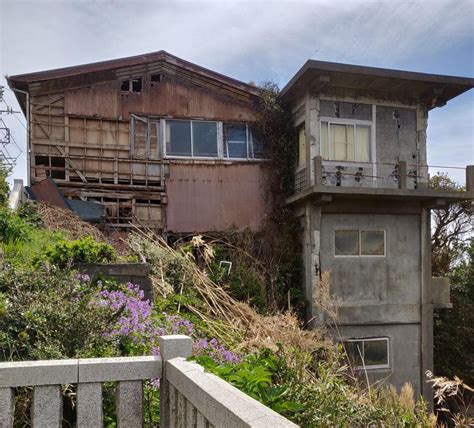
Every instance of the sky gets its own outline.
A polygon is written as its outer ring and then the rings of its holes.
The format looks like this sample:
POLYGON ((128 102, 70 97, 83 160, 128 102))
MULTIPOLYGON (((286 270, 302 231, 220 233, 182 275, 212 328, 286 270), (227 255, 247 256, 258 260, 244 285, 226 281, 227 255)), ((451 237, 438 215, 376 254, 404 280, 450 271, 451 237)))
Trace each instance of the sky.
MULTIPOLYGON (((7 86, 3 75, 12 75, 142 54, 163 49, 182 58, 246 82, 274 81, 282 88, 307 59, 312 59, 467 77, 474 77, 474 0, 372 1, 330 0, 326 1, 205 1, 63 0, 0 0, 0 85, 7 86)), ((474 163, 474 89, 447 103, 445 107, 431 111, 428 132, 428 165, 461 167, 474 163)), ((22 153, 11 178, 26 178, 26 142, 25 119, 22 114, 2 115, 22 153)), ((11 91, 5 90, 5 102, 16 110, 20 109, 11 91)), ((451 177, 464 184, 464 172, 459 169, 447 169, 451 177)), ((14 154, 20 151, 13 145, 10 150, 14 154)), ((0 103, 0 110, 5 109, 5 103, 0 103)), ((432 173, 443 169, 434 167, 432 173)))

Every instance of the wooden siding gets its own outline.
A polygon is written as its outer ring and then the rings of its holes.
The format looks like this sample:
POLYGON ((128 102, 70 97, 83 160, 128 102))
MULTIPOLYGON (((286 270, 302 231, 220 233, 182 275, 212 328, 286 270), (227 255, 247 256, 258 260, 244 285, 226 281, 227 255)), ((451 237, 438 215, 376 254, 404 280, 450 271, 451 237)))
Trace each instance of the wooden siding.
MULTIPOLYGON (((187 206, 182 194, 200 195, 201 201, 197 206, 221 204, 219 208, 224 217, 210 216, 202 209, 203 219, 197 219, 193 231, 220 230, 234 226, 257 228, 263 208, 259 188, 261 177, 260 164, 251 162, 234 169, 220 165, 218 161, 210 161, 205 168, 215 182, 234 180, 235 193, 225 195, 222 186, 213 187, 201 180, 204 171, 189 165, 188 179, 197 172, 196 180, 177 192, 173 177, 167 180, 171 165, 180 162, 166 159, 139 159, 131 154, 130 135, 130 115, 203 119, 232 122, 251 122, 255 121, 254 97, 242 93, 236 94, 200 79, 185 78, 178 73, 162 74, 162 81, 156 86, 151 86, 149 74, 143 74, 142 91, 138 93, 120 91, 120 80, 102 81, 94 76, 73 79, 75 83, 58 85, 50 81, 30 84, 30 125, 29 146, 31 151, 30 166, 31 185, 51 176, 66 198, 96 201, 105 204, 109 225, 114 228, 127 228, 132 223, 146 225, 160 231, 183 231, 189 224, 188 216, 191 206, 187 206), (167 209, 170 188, 174 199, 167 209), (55 92, 45 94, 45 88, 54 88, 55 92), (251 195, 250 200, 243 204, 243 196, 251 195), (84 87, 71 87, 81 81, 84 87), (172 215, 171 223, 167 223, 171 211, 172 215), (57 92, 60 86, 66 89, 57 92), (181 212, 174 210, 179 205, 181 212)), ((181 171, 179 165, 174 173, 181 171)))

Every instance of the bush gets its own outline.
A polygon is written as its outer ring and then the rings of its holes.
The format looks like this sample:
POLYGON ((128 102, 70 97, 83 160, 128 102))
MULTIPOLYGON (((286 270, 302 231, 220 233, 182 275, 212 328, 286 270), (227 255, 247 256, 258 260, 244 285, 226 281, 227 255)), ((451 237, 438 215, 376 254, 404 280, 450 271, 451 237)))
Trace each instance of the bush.
POLYGON ((97 242, 91 237, 87 236, 76 240, 68 241, 64 240, 56 243, 46 250, 46 257, 49 262, 55 265, 63 268, 76 263, 103 263, 110 262, 116 259, 116 254, 114 249, 111 245, 104 243, 97 242))

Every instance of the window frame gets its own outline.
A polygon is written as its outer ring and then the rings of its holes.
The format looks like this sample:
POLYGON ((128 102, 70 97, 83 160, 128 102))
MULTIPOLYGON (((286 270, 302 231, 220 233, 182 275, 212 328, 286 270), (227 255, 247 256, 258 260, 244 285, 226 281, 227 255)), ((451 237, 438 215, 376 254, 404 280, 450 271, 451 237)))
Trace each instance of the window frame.
POLYGON ((222 136, 222 140, 223 148, 222 146, 223 159, 228 160, 256 160, 253 156, 253 141, 249 127, 248 123, 230 122, 222 122, 222 130, 223 128, 222 136), (226 145, 225 134, 225 125, 245 125, 246 129, 246 147, 247 157, 243 158, 233 157, 228 157, 228 146, 226 145), (225 155, 227 151, 227 156, 225 155), (252 157, 249 156, 252 155, 252 157))
POLYGON ((208 160, 241 161, 256 162, 266 161, 266 158, 254 158, 253 136, 251 130, 251 124, 244 122, 226 122, 209 120, 193 119, 171 118, 162 118, 163 134, 163 157, 166 159, 185 159, 208 160), (191 155, 168 155, 166 146, 168 137, 166 125, 167 121, 177 121, 190 122, 191 144, 191 155), (217 156, 198 156, 194 155, 194 151, 193 122, 197 122, 201 123, 205 122, 210 123, 215 123, 217 127, 217 156), (225 157, 223 152, 226 150, 224 138, 224 125, 227 124, 245 125, 247 142, 246 141, 247 154, 247 158, 225 157))
MULTIPOLYGON (((382 336, 378 337, 354 338, 345 340, 344 343, 363 342, 362 350, 363 354, 362 356, 363 366, 355 366, 354 369, 359 370, 363 370, 386 369, 391 369, 390 359, 391 355, 390 354, 390 337, 386 336, 382 336), (386 341, 387 359, 387 364, 365 365, 364 344, 365 342, 369 342, 372 341, 386 341)), ((346 348, 346 353, 349 359, 350 357, 346 348)))
POLYGON ((386 229, 378 228, 369 229, 365 228, 361 229, 351 228, 339 228, 334 230, 334 238, 333 242, 334 246, 334 257, 339 258, 385 258, 387 254, 387 233, 386 229), (358 231, 358 243, 359 255, 348 255, 336 254, 336 231, 358 231), (384 251, 384 255, 371 255, 361 254, 361 232, 383 232, 384 251))
POLYGON ((319 153, 325 163, 326 162, 361 165, 374 164, 376 155, 375 148, 374 122, 372 121, 352 119, 337 118, 322 116, 319 120, 319 132, 320 142, 319 153), (331 142, 331 133, 330 131, 331 125, 340 125, 353 126, 354 132, 354 160, 341 160, 333 159, 334 155, 334 148, 331 142), (361 161, 355 160, 356 144, 357 139, 356 134, 357 130, 357 126, 364 126, 369 128, 369 161, 361 161), (328 143, 329 159, 323 159, 322 134, 322 123, 328 123, 328 143))

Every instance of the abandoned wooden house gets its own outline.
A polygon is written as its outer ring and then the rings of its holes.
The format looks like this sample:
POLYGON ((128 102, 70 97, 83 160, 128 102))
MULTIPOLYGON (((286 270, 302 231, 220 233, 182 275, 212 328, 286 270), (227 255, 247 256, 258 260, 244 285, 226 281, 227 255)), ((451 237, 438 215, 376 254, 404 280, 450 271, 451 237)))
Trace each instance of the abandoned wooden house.
POLYGON ((252 125, 256 118, 255 102, 259 95, 259 89, 178 58, 164 51, 155 53, 96 63, 8 77, 9 86, 14 90, 28 123, 28 185, 39 198, 61 205, 73 207, 83 201, 99 203, 105 207, 107 227, 122 231, 132 224, 147 226, 161 233, 185 233, 258 227, 265 215, 265 204, 261 194, 262 170, 262 146, 252 135, 252 125), (52 197, 56 188, 60 191, 63 196, 52 197))

